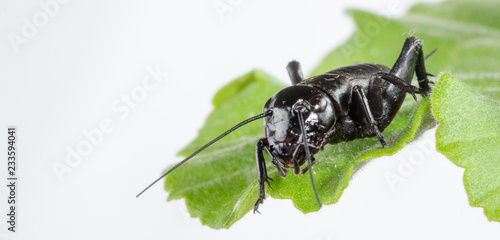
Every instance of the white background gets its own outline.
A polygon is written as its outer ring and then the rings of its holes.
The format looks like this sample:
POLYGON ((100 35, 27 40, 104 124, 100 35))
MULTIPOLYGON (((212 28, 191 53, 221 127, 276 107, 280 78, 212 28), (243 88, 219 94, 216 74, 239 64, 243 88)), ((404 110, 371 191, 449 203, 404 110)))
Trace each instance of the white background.
MULTIPOLYGON (((231 80, 255 68, 260 68, 288 83, 285 66, 292 58, 301 61, 305 75, 309 73, 328 52, 345 41, 354 31, 353 20, 344 12, 349 7, 377 12, 388 9, 388 1, 351 0, 347 3, 328 1, 232 1, 220 0, 224 4, 234 3, 232 10, 220 15, 213 7, 214 1, 73 1, 59 6, 25 42, 16 47, 9 41, 9 34, 23 35, 24 17, 33 24, 33 16, 43 22, 43 9, 37 1, 1 0, 0 5, 0 129, 1 156, 6 156, 6 126, 16 126, 18 130, 18 213, 17 234, 7 233, 5 220, 1 221, 0 237, 10 239, 161 239, 285 239, 499 239, 500 223, 488 221, 480 208, 470 208, 462 181, 463 171, 429 146, 434 145, 434 131, 428 132, 423 138, 391 157, 385 157, 372 161, 355 176, 337 204, 326 206, 319 212, 304 215, 294 208, 289 200, 267 199, 260 209, 261 215, 248 214, 228 230, 213 230, 188 216, 183 200, 166 202, 167 194, 159 183, 137 200, 134 196, 167 166, 179 160, 175 154, 194 137, 212 108, 211 100, 216 90, 231 80), (74 149, 86 139, 82 132, 98 128, 101 120, 112 120, 113 131, 103 134, 103 139, 59 181, 53 169, 53 164, 65 164, 69 148, 74 149), (155 89, 146 91, 146 96, 126 115, 112 110, 112 105, 121 99, 141 86, 142 79, 148 75, 146 67, 157 67, 171 74, 155 89), (385 177, 389 173, 404 175, 404 182, 391 187, 385 177)), ((6 219, 6 187, 1 183, 0 213, 6 219)), ((415 1, 402 1, 394 16, 401 16, 415 1)), ((1 161, 0 179, 5 179, 5 161, 1 161)))

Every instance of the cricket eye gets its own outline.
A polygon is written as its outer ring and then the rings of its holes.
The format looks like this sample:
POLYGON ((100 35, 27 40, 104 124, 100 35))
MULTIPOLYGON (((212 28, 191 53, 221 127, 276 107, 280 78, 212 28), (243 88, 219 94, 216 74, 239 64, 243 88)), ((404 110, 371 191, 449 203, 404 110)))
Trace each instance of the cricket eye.
POLYGON ((327 102, 322 95, 318 94, 317 94, 310 99, 309 102, 311 105, 311 111, 315 113, 319 113, 324 112, 327 106, 327 102))
POLYGON ((264 108, 264 113, 265 111, 265 110, 269 109, 271 101, 271 98, 269 98, 264 105, 263 110, 264 108))

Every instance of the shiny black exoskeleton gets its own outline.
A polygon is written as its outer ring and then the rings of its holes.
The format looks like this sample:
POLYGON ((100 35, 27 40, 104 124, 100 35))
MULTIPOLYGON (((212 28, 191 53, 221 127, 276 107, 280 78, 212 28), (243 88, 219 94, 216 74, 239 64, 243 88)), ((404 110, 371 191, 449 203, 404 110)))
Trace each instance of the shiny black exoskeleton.
POLYGON ((387 145, 382 134, 383 130, 387 127, 395 116, 405 99, 406 93, 410 93, 416 100, 415 93, 425 95, 430 93, 428 74, 425 69, 423 52, 420 40, 415 37, 408 37, 404 43, 401 53, 392 69, 382 65, 368 63, 352 65, 335 69, 307 79, 303 79, 298 62, 292 61, 287 67, 293 86, 282 89, 269 99, 262 110, 266 115, 264 119, 265 137, 259 140, 256 147, 256 156, 259 179, 259 197, 254 207, 254 213, 265 197, 264 184, 270 179, 267 175, 263 151, 269 155, 281 176, 286 177, 286 168, 293 168, 295 174, 303 174, 312 166, 308 165, 301 170, 300 166, 308 161, 308 154, 312 165, 314 162, 313 154, 322 149, 325 144, 362 138, 376 136, 383 146, 387 145), (420 88, 410 85, 415 71, 420 88), (302 139, 301 127, 305 129, 306 140, 302 139), (300 118, 302 113, 303 119, 302 124, 300 118), (303 146, 307 144, 308 150, 303 146))
MULTIPOLYGON (((258 141, 255 152, 257 165, 259 186, 259 197, 254 206, 254 212, 258 211, 258 207, 263 201, 265 197, 265 182, 271 187, 267 173, 263 152, 270 156, 280 175, 285 178, 287 174, 286 168, 294 169, 294 174, 303 174, 311 168, 315 161, 313 155, 322 149, 324 145, 361 138, 376 136, 383 146, 387 145, 382 134, 383 130, 389 125, 401 106, 408 92, 416 99, 416 93, 424 96, 431 92, 424 63, 424 57, 420 40, 415 37, 408 37, 405 41, 400 55, 391 69, 382 65, 369 63, 352 65, 335 69, 307 79, 303 79, 299 64, 296 60, 289 63, 287 69, 293 85, 279 91, 265 103, 262 114, 248 119, 238 124, 211 141, 177 164, 153 182, 137 196, 141 194, 162 178, 217 141, 238 128, 257 119, 264 118, 265 137, 258 141), (410 85, 415 72, 417 76, 419 87, 410 85), (308 165, 301 169, 302 165, 307 161, 308 165)), ((312 175, 312 171, 309 172, 317 202, 321 206, 312 175)))

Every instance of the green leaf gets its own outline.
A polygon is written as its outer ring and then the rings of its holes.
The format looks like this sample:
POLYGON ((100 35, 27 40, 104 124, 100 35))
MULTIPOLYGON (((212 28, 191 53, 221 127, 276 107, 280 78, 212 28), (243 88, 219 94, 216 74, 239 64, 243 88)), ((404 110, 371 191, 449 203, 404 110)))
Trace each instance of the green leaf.
POLYGON ((466 191, 471 205, 484 208, 485 214, 490 221, 500 221, 500 107, 500 103, 482 95, 468 87, 448 73, 443 73, 435 89, 432 98, 432 113, 441 123, 437 129, 436 133, 437 149, 458 166, 465 168, 464 181, 466 191))
POLYGON ((426 5, 418 5, 412 9, 409 20, 418 19, 420 28, 435 26, 436 30, 427 32, 428 37, 435 36, 434 38, 426 38, 426 43, 444 40, 439 49, 441 53, 443 48, 446 54, 436 54, 436 59, 443 58, 442 69, 450 72, 458 78, 453 77, 448 73, 442 74, 432 96, 432 111, 434 115, 441 123, 436 132, 437 149, 458 166, 466 168, 464 176, 464 183, 470 205, 484 208, 485 214, 490 221, 500 221, 500 120, 500 107, 498 103, 500 99, 500 73, 498 69, 500 62, 500 45, 498 41, 500 34, 500 1, 462 1, 452 2, 448 1, 431 8, 426 5), (435 16, 429 19, 423 16, 435 16))
MULTIPOLYGON (((169 175, 166 180, 166 190, 170 192, 168 200, 185 198, 188 209, 193 217, 199 217, 204 224, 214 228, 227 228, 251 210, 258 196, 257 174, 255 159, 255 145, 259 138, 264 136, 262 122, 251 123, 232 133, 215 144, 195 158, 169 175)), ((413 138, 420 123, 425 122, 427 127, 433 126, 429 99, 424 99, 418 105, 414 102, 401 110, 391 124, 384 132, 386 139, 390 146, 382 149, 376 138, 362 139, 346 143, 326 146, 324 150, 316 156, 318 160, 314 168, 319 193, 324 204, 331 204, 337 202, 343 190, 347 185, 357 163, 376 157, 391 154, 402 148, 405 142, 413 138)), ((260 113, 264 102, 278 90, 284 87, 269 76, 259 71, 254 71, 233 81, 217 93, 215 100, 217 107, 210 115, 197 138, 180 153, 185 156, 191 153, 238 122, 260 113), (227 91, 231 95, 220 95, 227 91)), ((268 162, 269 175, 274 179, 272 191, 268 187, 267 191, 273 198, 290 198, 297 208, 305 213, 318 210, 308 175, 295 176, 291 171, 286 179, 281 178, 274 167, 268 162)))
MULTIPOLYGON (((498 26, 500 22, 499 16, 495 15, 499 8, 496 2, 484 2, 448 1, 438 4, 420 4, 411 9, 408 15, 400 19, 388 19, 368 13, 352 10, 350 12, 356 22, 358 30, 349 40, 326 57, 312 75, 317 75, 334 68, 360 62, 373 62, 392 66, 399 54, 403 41, 409 35, 404 33, 412 32, 424 41, 424 52, 429 52, 435 48, 439 48, 438 52, 426 61, 427 70, 433 74, 445 69, 454 72, 475 89, 494 98, 500 98, 499 91, 491 89, 499 82, 496 68, 500 51, 496 40, 500 34, 498 26), (478 8, 474 8, 470 6, 477 3, 478 8)), ((166 177, 165 187, 169 194, 169 200, 185 198, 187 207, 192 216, 200 218, 202 223, 213 228, 228 228, 252 209, 258 195, 257 174, 254 156, 255 143, 264 135, 261 121, 246 125, 224 138, 166 177)), ((383 133, 390 147, 382 148, 376 138, 363 139, 326 146, 324 150, 316 155, 317 162, 314 167, 315 179, 320 197, 324 204, 332 204, 337 202, 353 173, 358 169, 370 158, 393 154, 403 147, 405 143, 432 127, 437 123, 430 113, 430 99, 420 99, 417 105, 409 96, 391 124, 383 133)), ((270 76, 255 70, 235 80, 219 91, 214 99, 215 108, 208 118, 198 137, 181 152, 180 156, 186 156, 242 120, 260 114, 265 101, 283 86, 270 76)), ((305 213, 319 210, 307 175, 296 176, 290 171, 286 179, 281 178, 274 167, 268 162, 268 173, 276 181, 272 183, 273 189, 266 188, 267 193, 273 198, 290 199, 299 210, 305 213)))

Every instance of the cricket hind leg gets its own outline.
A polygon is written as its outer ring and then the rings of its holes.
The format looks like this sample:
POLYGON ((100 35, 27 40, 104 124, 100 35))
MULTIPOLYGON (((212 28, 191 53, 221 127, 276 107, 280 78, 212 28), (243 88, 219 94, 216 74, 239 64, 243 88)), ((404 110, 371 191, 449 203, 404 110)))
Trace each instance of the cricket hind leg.
POLYGON ((389 73, 390 74, 400 79, 409 84, 411 84, 413 78, 413 74, 416 73, 418 81, 419 86, 422 90, 422 96, 427 94, 423 92, 430 92, 429 81, 427 77, 432 75, 427 72, 425 66, 425 58, 429 57, 434 51, 426 57, 424 54, 422 48, 422 44, 420 40, 416 37, 411 36, 407 38, 404 43, 400 54, 393 67, 389 73))
POLYGON ((380 72, 373 75, 372 77, 382 79, 385 81, 382 91, 383 118, 379 120, 379 127, 382 129, 389 125, 401 106, 406 96, 404 93, 410 93, 416 101, 416 93, 426 97, 431 91, 429 84, 428 76, 433 76, 426 71, 424 60, 427 57, 431 55, 424 56, 420 39, 412 36, 407 38, 404 43, 400 54, 398 58, 390 71, 387 73, 380 72), (411 85, 414 73, 416 73, 418 81, 419 87, 411 85))

